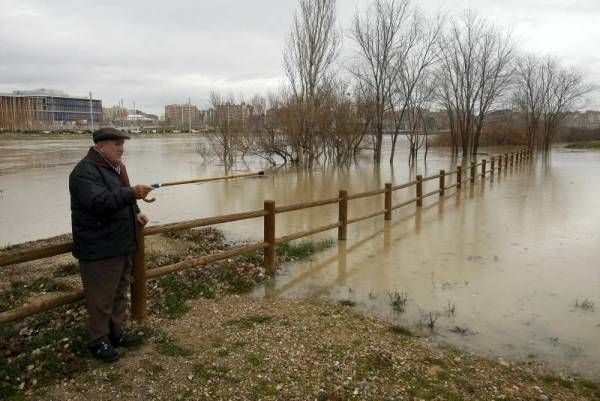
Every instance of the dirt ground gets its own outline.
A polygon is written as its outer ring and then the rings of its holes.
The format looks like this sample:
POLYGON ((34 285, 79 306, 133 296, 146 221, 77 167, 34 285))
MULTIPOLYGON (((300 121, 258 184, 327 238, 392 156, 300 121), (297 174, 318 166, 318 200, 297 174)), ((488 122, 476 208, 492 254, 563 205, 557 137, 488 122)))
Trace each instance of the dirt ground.
POLYGON ((407 330, 356 313, 348 306, 326 304, 318 301, 260 300, 245 296, 228 296, 218 299, 201 299, 190 302, 191 310, 179 319, 150 318, 143 330, 147 337, 142 348, 124 351, 120 361, 111 365, 100 365, 72 379, 48 387, 27 398, 33 400, 231 400, 594 400, 600 399, 600 387, 590 382, 553 376, 536 364, 513 365, 503 361, 490 361, 453 349, 434 346, 425 338, 416 337, 407 330))

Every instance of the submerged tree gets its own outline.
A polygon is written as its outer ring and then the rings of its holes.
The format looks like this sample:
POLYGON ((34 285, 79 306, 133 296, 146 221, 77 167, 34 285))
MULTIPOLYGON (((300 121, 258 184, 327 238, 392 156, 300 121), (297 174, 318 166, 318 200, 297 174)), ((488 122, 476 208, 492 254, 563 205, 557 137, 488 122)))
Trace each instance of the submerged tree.
POLYGON ((333 65, 338 55, 341 43, 341 34, 336 25, 336 0, 299 0, 299 8, 294 17, 293 25, 287 41, 287 45, 284 54, 284 67, 288 82, 290 97, 286 105, 288 109, 288 118, 285 127, 289 135, 294 137, 291 143, 296 163, 310 167, 318 158, 320 150, 318 146, 319 122, 324 116, 321 107, 324 103, 330 89, 333 77, 333 65))
POLYGON ((362 16, 357 13, 352 23, 351 36, 358 46, 357 64, 353 66, 352 71, 365 96, 372 104, 372 116, 369 120, 375 136, 374 161, 378 164, 381 160, 385 116, 389 108, 392 89, 394 71, 402 61, 402 50, 411 44, 403 42, 402 30, 405 24, 410 17, 408 0, 375 0, 362 16))
POLYGON ((512 61, 514 53, 510 32, 505 32, 468 10, 461 19, 452 19, 449 29, 441 37, 439 44, 441 63, 438 73, 439 86, 438 95, 448 114, 451 128, 459 143, 463 155, 476 154, 483 126, 487 116, 506 93, 509 88, 512 75, 512 61))
POLYGON ((537 148, 548 152, 555 135, 560 125, 566 117, 568 112, 573 110, 586 94, 593 90, 594 86, 584 82, 583 75, 573 68, 568 68, 561 66, 557 59, 551 57, 541 58, 531 55, 527 55, 520 58, 517 63, 517 77, 514 98, 521 111, 526 115, 528 148, 532 149, 537 148))

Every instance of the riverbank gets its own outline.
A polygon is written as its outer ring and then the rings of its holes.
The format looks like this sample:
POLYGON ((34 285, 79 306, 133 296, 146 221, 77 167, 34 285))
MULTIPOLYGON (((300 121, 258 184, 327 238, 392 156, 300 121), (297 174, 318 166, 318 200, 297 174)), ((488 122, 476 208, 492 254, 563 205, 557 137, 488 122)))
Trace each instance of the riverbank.
MULTIPOLYGON (((34 315, 22 320, 0 325, 0 399, 18 399, 22 395, 56 382, 69 379, 98 365, 89 357, 85 349, 85 324, 87 316, 83 302, 77 302, 48 312, 34 315)), ((189 312, 188 300, 199 298, 213 299, 248 292, 267 279, 261 254, 255 252, 219 262, 200 268, 178 272, 151 282, 148 287, 148 307, 151 318, 159 319, 176 319, 189 312)), ((69 254, 3 267, 0 273, 0 313, 5 311, 58 294, 81 289, 78 262, 69 254)), ((150 269, 225 250, 242 244, 226 240, 222 232, 211 228, 195 230, 184 230, 146 238, 146 266, 150 269)), ((319 251, 332 245, 331 241, 301 242, 292 245, 283 243, 277 247, 280 263, 306 258, 319 251)), ((70 234, 2 248, 0 254, 50 245, 70 240, 70 234)))
POLYGON ((570 149, 600 149, 600 140, 598 141, 590 141, 578 142, 567 145, 565 148, 570 149))
MULTIPOLYGON (((37 140, 60 139, 86 139, 91 138, 91 131, 58 131, 56 132, 40 131, 35 132, 4 132, 0 133, 0 140, 4 139, 9 140, 37 140)), ((207 133, 167 132, 130 132, 126 134, 133 138, 146 138, 169 137, 192 137, 205 136, 207 133)))
MULTIPOLYGON (((351 303, 330 304, 317 300, 296 301, 255 299, 243 294, 266 280, 260 253, 255 253, 210 266, 164 277, 149 286, 150 315, 144 325, 130 328, 145 335, 145 346, 124 352, 121 361, 113 365, 100 364, 88 356, 84 349, 85 311, 81 302, 0 327, 0 396, 10 400, 104 400, 115 399, 190 400, 315 399, 319 400, 424 399, 464 400, 479 399, 542 400, 590 400, 600 398, 600 387, 592 381, 555 375, 551 370, 538 363, 513 364, 502 360, 495 361, 477 357, 455 349, 437 345, 405 328, 367 317, 354 311, 351 303)), ((79 282, 77 266, 68 255, 50 259, 37 266, 23 264, 4 268, 1 281, 3 309, 27 302, 31 298, 75 288, 79 282), (14 297, 7 301, 5 295, 10 294, 14 297)), ((218 230, 189 230, 165 236, 147 237, 147 262, 150 268, 233 246, 218 230)), ((308 257, 331 243, 325 242, 287 246, 278 250, 284 262, 308 257)))

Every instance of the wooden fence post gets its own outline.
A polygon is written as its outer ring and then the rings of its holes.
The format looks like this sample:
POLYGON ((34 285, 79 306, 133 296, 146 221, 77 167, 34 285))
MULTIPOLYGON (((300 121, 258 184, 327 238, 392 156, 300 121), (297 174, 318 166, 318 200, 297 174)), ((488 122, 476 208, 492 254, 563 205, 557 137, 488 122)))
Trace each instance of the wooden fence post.
POLYGON ((423 186, 422 175, 417 175, 416 178, 416 206, 418 207, 422 207, 423 199, 422 197, 423 193, 423 186))
POLYGON ((462 166, 457 166, 457 177, 456 179, 457 189, 461 189, 462 185, 462 166))
POLYGON ((133 261, 132 269, 133 281, 130 286, 131 294, 131 314, 133 319, 139 321, 143 320, 146 316, 146 302, 147 298, 146 275, 145 252, 145 245, 144 228, 140 226, 137 233, 138 251, 133 256, 133 261))
POLYGON ((439 175, 440 175, 439 180, 439 186, 440 194, 439 192, 440 197, 444 196, 445 190, 445 170, 440 170, 439 175))
POLYGON ((346 190, 339 190, 339 221, 340 225, 338 228, 338 240, 347 240, 347 213, 348 199, 348 195, 346 190))
POLYGON ((390 183, 386 183, 385 186, 385 194, 384 205, 385 211, 384 220, 391 220, 392 218, 392 184, 390 183))
POLYGON ((473 183, 475 182, 476 176, 476 163, 477 162, 473 161, 471 163, 471 175, 470 182, 473 183))
POLYGON ((486 166, 487 160, 485 159, 483 159, 481 169, 482 179, 485 179, 486 175, 486 166))
POLYGON ((493 178, 495 171, 495 157, 491 157, 491 162, 490 173, 493 178))
POLYGON ((275 271, 275 260, 276 256, 275 247, 275 202, 271 200, 266 200, 264 203, 264 209, 267 213, 264 217, 264 242, 269 243, 268 247, 264 249, 264 262, 265 268, 269 274, 273 274, 275 271))
POLYGON ((510 166, 512 167, 514 164, 514 152, 510 152, 510 166))

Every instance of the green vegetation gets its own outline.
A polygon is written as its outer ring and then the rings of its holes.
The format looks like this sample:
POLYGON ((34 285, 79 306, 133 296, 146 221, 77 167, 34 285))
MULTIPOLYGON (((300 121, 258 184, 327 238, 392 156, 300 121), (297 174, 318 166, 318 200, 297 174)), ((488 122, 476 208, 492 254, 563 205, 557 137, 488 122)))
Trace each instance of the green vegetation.
POLYGON ((261 355, 253 353, 247 355, 246 360, 248 363, 255 367, 262 365, 264 361, 264 357, 261 355))
POLYGON ((252 329, 255 325, 260 324, 264 324, 270 322, 275 318, 273 316, 263 315, 250 315, 250 316, 239 319, 228 321, 226 325, 234 325, 240 328, 247 329, 252 329))
POLYGON ((171 318, 176 318, 181 316, 189 311, 189 307, 185 302, 190 299, 194 299, 200 297, 211 298, 215 298, 215 292, 213 287, 203 282, 191 280, 186 280, 183 276, 172 274, 161 278, 158 282, 158 287, 163 290, 164 296, 157 299, 158 310, 163 314, 171 318))
POLYGON ((338 301, 339 305, 344 306, 352 307, 356 305, 356 302, 347 299, 343 299, 343 300, 338 301))
POLYGON ((586 298, 581 301, 580 301, 576 298, 575 304, 575 308, 579 308, 585 311, 589 311, 593 312, 595 308, 595 306, 593 302, 587 298, 586 298))
POLYGON ((193 353, 192 351, 180 346, 173 341, 165 332, 158 332, 155 340, 157 344, 157 351, 161 354, 168 356, 175 357, 186 357, 192 355, 193 353))
POLYGON ((395 312, 403 313, 405 310, 408 298, 408 294, 404 291, 400 292, 396 290, 388 293, 388 297, 390 301, 390 304, 395 312))
POLYGON ((584 142, 580 142, 572 143, 566 146, 567 149, 600 149, 600 141, 586 141, 584 142))
POLYGON ((59 379, 70 378, 89 368, 94 362, 85 357, 85 325, 78 323, 66 326, 46 327, 48 323, 58 320, 60 316, 65 314, 65 310, 60 310, 50 313, 42 313, 18 323, 7 323, 0 325, 0 352, 3 356, 0 360, 0 399, 17 399, 19 386, 38 387, 48 385, 59 379))
POLYGON ((53 276, 56 277, 65 277, 77 274, 79 274, 80 270, 79 267, 79 263, 75 261, 71 262, 69 262, 61 265, 53 272, 53 276))
POLYGON ((412 331, 405 327, 401 326, 394 325, 389 328, 389 330, 393 333, 400 335, 409 337, 413 337, 414 335, 412 331))
MULTIPOLYGON (((334 246, 334 242, 331 238, 318 241, 303 241, 296 243, 284 243, 276 246, 276 254, 281 261, 301 260, 306 259, 316 253, 334 246)), ((263 251, 257 251, 239 256, 240 261, 259 265, 263 264, 263 251)))
POLYGON ((10 287, 0 292, 0 312, 3 312, 21 305, 30 295, 37 293, 42 293, 62 291, 68 291, 72 288, 65 284, 46 277, 41 277, 30 282, 22 281, 14 281, 10 283, 10 287))

